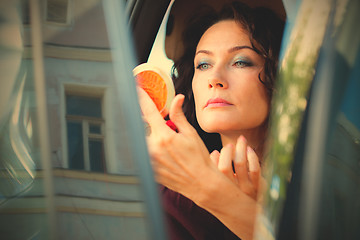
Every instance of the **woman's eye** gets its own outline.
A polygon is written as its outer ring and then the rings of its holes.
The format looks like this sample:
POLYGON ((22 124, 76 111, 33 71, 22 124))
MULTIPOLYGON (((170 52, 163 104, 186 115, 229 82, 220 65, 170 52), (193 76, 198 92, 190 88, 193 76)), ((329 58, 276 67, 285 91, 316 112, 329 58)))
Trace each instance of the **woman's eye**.
POLYGON ((252 66, 251 62, 246 61, 242 60, 240 60, 236 61, 233 65, 236 67, 243 67, 252 66))
POLYGON ((202 70, 206 70, 210 68, 210 64, 206 63, 201 63, 197 65, 196 69, 202 70))

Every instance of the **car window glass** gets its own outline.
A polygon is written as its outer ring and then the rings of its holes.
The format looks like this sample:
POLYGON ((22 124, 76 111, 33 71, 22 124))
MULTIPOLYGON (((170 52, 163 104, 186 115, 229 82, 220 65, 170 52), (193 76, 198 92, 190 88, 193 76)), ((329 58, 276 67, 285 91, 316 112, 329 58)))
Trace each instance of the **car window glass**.
POLYGON ((131 71, 135 63, 125 16, 125 1, 72 0, 21 1, 0 2, 1 23, 0 68, 2 79, 0 87, 0 234, 8 239, 163 239, 164 231, 154 226, 162 226, 160 207, 147 153, 143 125, 138 104, 134 80, 131 71))
POLYGON ((321 9, 317 7, 318 1, 298 1, 296 22, 287 26, 287 40, 283 46, 283 56, 279 76, 278 92, 275 101, 271 124, 269 164, 266 168, 270 183, 267 189, 267 199, 264 205, 264 214, 259 215, 256 235, 257 239, 359 239, 360 233, 357 224, 360 220, 358 183, 360 179, 359 169, 360 151, 359 131, 360 123, 359 97, 360 77, 360 35, 357 29, 359 2, 353 0, 336 2, 324 1, 321 9), (319 45, 318 52, 307 51, 315 45, 319 45), (320 36, 320 31, 324 35, 319 43, 316 38, 320 36), (310 68, 304 68, 301 60, 307 63, 310 68), (301 46, 301 51, 292 51, 301 46), (291 113, 301 114, 291 117, 291 113), (298 91, 307 87, 305 92, 298 91), (303 106, 299 112, 295 109, 303 106), (287 141, 282 141, 285 135, 287 141))

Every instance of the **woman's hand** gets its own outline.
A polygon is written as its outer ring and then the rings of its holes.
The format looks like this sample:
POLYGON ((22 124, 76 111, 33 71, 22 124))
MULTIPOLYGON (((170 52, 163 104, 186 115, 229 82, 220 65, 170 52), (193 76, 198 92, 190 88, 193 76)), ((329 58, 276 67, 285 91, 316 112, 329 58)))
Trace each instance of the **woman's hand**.
POLYGON ((180 193, 195 201, 201 198, 202 191, 198 191, 208 182, 206 179, 211 177, 208 170, 212 168, 217 171, 216 166, 212 163, 207 149, 195 130, 188 122, 182 111, 182 104, 184 99, 184 95, 177 95, 173 101, 169 112, 171 121, 176 125, 178 132, 176 132, 167 126, 165 121, 148 95, 142 89, 138 89, 140 104, 144 119, 149 124, 151 133, 147 138, 148 148, 153 168, 157 182, 166 186, 171 189, 180 193))
MULTIPOLYGON (((156 180, 161 184, 185 196, 212 214, 216 217, 238 236, 243 239, 252 239, 253 231, 258 204, 254 198, 249 197, 249 194, 255 196, 257 191, 256 182, 260 173, 253 174, 261 168, 252 165, 253 161, 251 159, 257 160, 257 156, 249 153, 243 158, 247 148, 246 144, 239 141, 236 148, 239 152, 236 159, 235 168, 237 174, 235 179, 233 175, 225 173, 226 177, 211 160, 210 155, 206 147, 194 128, 188 122, 182 111, 183 95, 177 95, 173 101, 170 110, 170 119, 176 125, 178 132, 173 131, 166 123, 150 98, 144 90, 138 89, 140 104, 143 114, 144 119, 151 128, 151 133, 147 138, 148 148, 156 180), (251 168, 249 175, 246 166, 250 158, 251 168), (242 191, 243 189, 248 193, 246 194, 242 191)), ((218 162, 227 166, 220 168, 226 171, 231 169, 231 160, 229 166, 229 149, 225 148, 219 156, 218 162)))
POLYGON ((231 144, 227 145, 223 147, 220 153, 216 150, 211 153, 211 159, 222 173, 225 175, 234 183, 246 194, 256 200, 260 188, 259 181, 262 177, 261 176, 261 170, 258 157, 252 148, 248 146, 245 137, 241 135, 238 139, 235 147, 231 144))

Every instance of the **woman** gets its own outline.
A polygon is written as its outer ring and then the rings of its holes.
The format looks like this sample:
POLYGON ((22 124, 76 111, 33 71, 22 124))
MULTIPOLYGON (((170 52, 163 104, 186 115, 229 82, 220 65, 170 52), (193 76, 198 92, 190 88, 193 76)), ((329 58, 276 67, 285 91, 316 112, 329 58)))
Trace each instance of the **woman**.
POLYGON ((177 127, 177 132, 171 130, 156 110, 155 106, 143 91, 139 90, 140 102, 144 116, 152 131, 148 141, 149 150, 157 182, 165 186, 162 190, 164 206, 168 219, 171 239, 252 239, 257 206, 257 194, 261 176, 259 163, 262 159, 274 79, 283 25, 281 21, 270 11, 262 8, 252 9, 240 3, 233 3, 218 13, 210 13, 200 18, 190 25, 184 36, 185 51, 183 57, 173 65, 175 69, 174 80, 178 94, 171 105, 169 118, 177 127), (220 138, 209 137, 206 133, 216 133, 220 138), (223 145, 221 152, 215 150, 223 145))

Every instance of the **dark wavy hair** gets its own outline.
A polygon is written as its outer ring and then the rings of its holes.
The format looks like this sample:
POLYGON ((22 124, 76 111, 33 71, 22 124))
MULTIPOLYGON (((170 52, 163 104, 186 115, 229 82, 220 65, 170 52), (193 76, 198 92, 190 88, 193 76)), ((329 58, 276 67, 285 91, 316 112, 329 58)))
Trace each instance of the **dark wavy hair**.
POLYGON ((196 17, 191 18, 183 34, 184 53, 179 59, 175 61, 172 71, 172 76, 177 94, 181 93, 185 95, 183 110, 189 122, 195 127, 210 151, 217 149, 221 149, 221 142, 218 134, 210 134, 203 131, 200 127, 196 119, 194 98, 192 90, 192 80, 194 73, 194 66, 193 62, 197 45, 205 31, 215 24, 223 20, 234 20, 240 24, 248 32, 251 43, 256 52, 265 59, 264 69, 265 73, 265 78, 261 79, 259 73, 259 79, 266 88, 270 100, 273 92, 278 63, 278 59, 283 31, 284 23, 275 13, 268 9, 263 7, 251 8, 240 2, 233 2, 223 6, 223 8, 218 12, 208 6, 196 11, 196 17))

